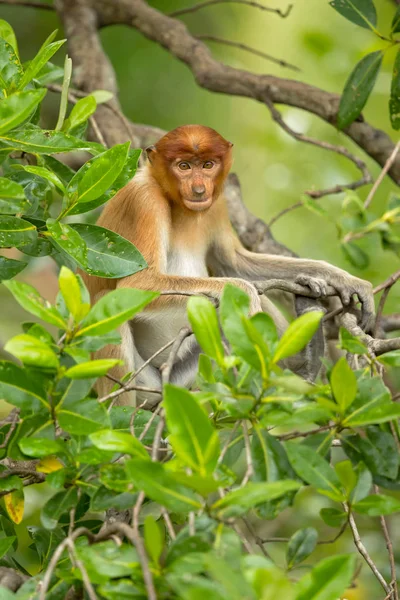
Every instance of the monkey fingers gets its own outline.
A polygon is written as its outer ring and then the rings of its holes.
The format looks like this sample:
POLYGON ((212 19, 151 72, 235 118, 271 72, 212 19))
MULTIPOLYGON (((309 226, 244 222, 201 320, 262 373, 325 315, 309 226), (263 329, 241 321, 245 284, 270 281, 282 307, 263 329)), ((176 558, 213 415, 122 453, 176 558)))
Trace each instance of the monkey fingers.
POLYGON ((316 298, 323 297, 327 296, 328 292, 328 284, 324 279, 301 274, 303 275, 296 276, 295 283, 308 287, 312 292, 316 298))

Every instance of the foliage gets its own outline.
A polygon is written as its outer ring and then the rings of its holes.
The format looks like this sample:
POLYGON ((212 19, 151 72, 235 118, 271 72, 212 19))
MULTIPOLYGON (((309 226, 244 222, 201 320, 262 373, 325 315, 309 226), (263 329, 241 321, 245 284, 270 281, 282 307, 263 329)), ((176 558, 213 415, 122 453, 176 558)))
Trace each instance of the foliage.
MULTIPOLYGON (((77 268, 106 277, 123 277, 145 266, 144 260, 130 243, 108 230, 69 219, 103 204, 134 175, 139 154, 124 144, 108 149, 83 139, 85 121, 96 109, 95 97, 83 98, 64 120, 64 107, 56 130, 44 131, 38 125, 40 105, 46 91, 40 76, 44 68, 47 79, 53 68, 47 62, 60 45, 50 37, 29 65, 20 65, 14 33, 3 24, 0 29, 0 70, 2 94, 0 105, 0 148, 3 176, 0 180, 0 240, 3 247, 16 247, 27 257, 25 262, 2 257, 0 277, 17 303, 51 328, 35 322, 24 323, 21 333, 8 340, 4 349, 14 358, 0 362, 0 395, 13 409, 1 430, 0 453, 9 460, 0 466, 1 523, 0 564, 24 571, 18 560, 18 542, 14 526, 23 520, 25 488, 34 483, 52 493, 41 509, 41 524, 28 530, 39 569, 16 593, 4 592, 6 598, 65 598, 68 590, 94 587, 99 599, 150 598, 154 587, 157 598, 192 600, 208 595, 214 599, 336 600, 351 585, 357 573, 356 554, 330 555, 309 568, 307 561, 321 540, 315 527, 301 527, 286 542, 286 562, 270 559, 265 548, 269 541, 253 536, 253 527, 293 509, 297 496, 309 492, 327 499, 319 517, 340 535, 361 515, 375 517, 400 512, 400 501, 391 493, 400 489, 398 416, 400 411, 379 374, 380 363, 398 364, 398 352, 376 359, 358 339, 343 331, 340 344, 351 354, 367 357, 364 367, 352 371, 346 358, 326 365, 327 381, 310 384, 280 366, 279 361, 300 351, 314 335, 323 313, 309 313, 294 321, 279 341, 273 321, 265 314, 249 316, 249 298, 235 286, 226 286, 218 310, 205 298, 191 298, 188 304, 188 318, 202 351, 195 393, 166 383, 160 411, 114 405, 112 395, 97 399, 93 384, 118 361, 90 359, 90 352, 118 342, 117 326, 134 316, 158 295, 149 291, 118 289, 92 306, 83 279, 72 271, 77 268), (58 300, 53 307, 31 285, 12 279, 31 259, 51 255, 60 266, 58 300), (53 153, 86 150, 93 156, 76 174, 53 157, 53 153), (133 508, 132 526, 103 528, 105 511, 111 508, 123 511, 133 508), (385 490, 376 494, 373 484, 385 490), (114 533, 126 536, 121 543, 114 533), (46 580, 46 594, 39 588, 46 580)), ((114 389, 123 391, 122 381, 114 389)), ((68 79, 64 78, 64 99, 68 79)))

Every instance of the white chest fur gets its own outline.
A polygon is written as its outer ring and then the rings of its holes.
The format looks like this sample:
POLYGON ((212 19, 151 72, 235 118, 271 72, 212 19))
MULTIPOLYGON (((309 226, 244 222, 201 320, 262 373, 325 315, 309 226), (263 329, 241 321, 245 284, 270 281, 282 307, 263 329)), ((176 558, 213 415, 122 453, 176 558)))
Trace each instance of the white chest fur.
POLYGON ((167 255, 167 274, 176 275, 187 277, 208 277, 206 262, 206 253, 204 248, 192 248, 174 248, 169 251, 167 255))

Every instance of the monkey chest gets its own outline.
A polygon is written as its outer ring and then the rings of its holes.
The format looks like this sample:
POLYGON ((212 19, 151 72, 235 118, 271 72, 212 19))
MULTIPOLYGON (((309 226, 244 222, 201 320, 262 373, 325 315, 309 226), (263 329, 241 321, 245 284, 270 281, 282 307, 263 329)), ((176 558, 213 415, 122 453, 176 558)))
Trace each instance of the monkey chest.
POLYGON ((209 275, 206 262, 206 251, 202 248, 189 248, 173 248, 167 253, 166 266, 166 273, 172 275, 184 277, 208 277, 209 275))

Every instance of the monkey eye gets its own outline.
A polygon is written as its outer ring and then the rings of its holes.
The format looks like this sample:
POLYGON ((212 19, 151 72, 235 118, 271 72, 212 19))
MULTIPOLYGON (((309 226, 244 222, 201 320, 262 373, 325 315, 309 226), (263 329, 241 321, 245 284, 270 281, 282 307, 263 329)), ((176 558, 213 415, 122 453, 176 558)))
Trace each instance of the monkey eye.
POLYGON ((187 162, 181 162, 178 164, 178 168, 181 170, 189 170, 191 168, 189 163, 187 162))
POLYGON ((212 161, 208 161, 204 163, 203 166, 204 169, 209 169, 213 168, 214 164, 212 161))

